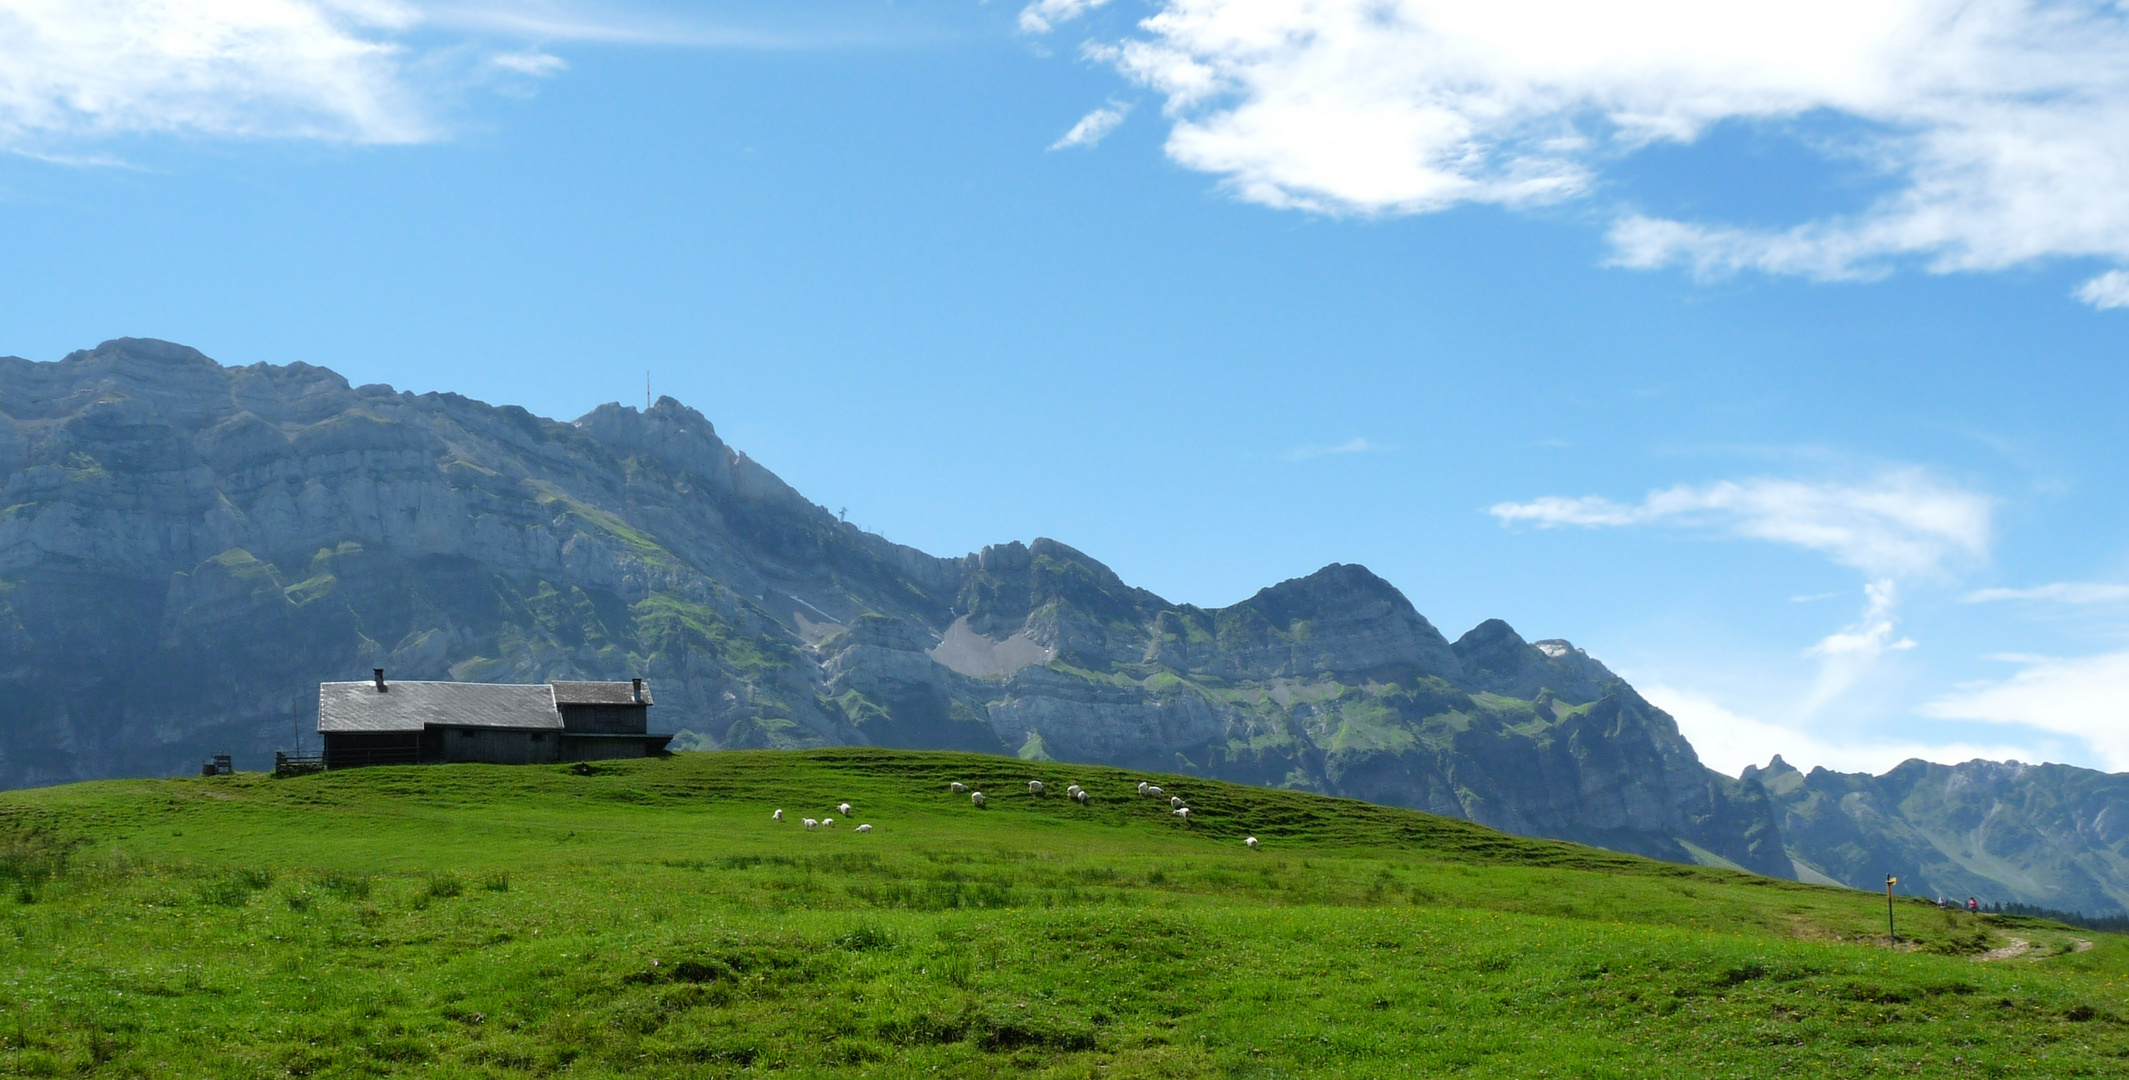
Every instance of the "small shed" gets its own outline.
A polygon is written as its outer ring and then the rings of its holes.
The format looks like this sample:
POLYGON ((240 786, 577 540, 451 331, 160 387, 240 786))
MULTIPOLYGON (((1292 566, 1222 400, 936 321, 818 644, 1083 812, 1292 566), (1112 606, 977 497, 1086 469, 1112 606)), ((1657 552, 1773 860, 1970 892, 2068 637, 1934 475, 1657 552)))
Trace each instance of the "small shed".
POLYGON ((647 711, 653 701, 641 678, 626 682, 555 682, 535 684, 488 684, 433 681, 386 681, 383 669, 375 669, 371 681, 321 683, 318 726, 326 769, 385 764, 472 762, 528 764, 649 756, 663 751, 673 736, 648 734, 647 711))

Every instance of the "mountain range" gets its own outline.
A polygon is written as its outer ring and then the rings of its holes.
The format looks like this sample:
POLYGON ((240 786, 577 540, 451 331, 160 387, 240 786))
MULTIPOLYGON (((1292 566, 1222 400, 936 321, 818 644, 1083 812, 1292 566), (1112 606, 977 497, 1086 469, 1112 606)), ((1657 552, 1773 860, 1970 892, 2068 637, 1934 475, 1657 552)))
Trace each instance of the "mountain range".
POLYGON ((2058 765, 1905 763, 1884 776, 1796 770, 1780 760, 1731 778, 1703 766, 1672 720, 1601 663, 1563 639, 1528 640, 1494 619, 1449 640, 1389 583, 1360 566, 1333 564, 1220 609, 1178 604, 1128 584, 1094 558, 1052 539, 1005 543, 941 559, 848 525, 721 440, 703 415, 667 397, 644 410, 608 403, 569 423, 452 394, 398 392, 303 363, 225 367, 184 345, 122 338, 50 363, 0 357, 0 701, 0 785, 181 772, 225 749, 253 763, 312 736, 318 684, 386 668, 395 678, 512 681, 645 677, 657 684, 657 720, 690 749, 858 744, 953 749, 1154 769, 1349 796, 1665 859, 1870 888, 1896 872, 1912 890, 2102 913, 2129 905, 2129 777, 2058 765))

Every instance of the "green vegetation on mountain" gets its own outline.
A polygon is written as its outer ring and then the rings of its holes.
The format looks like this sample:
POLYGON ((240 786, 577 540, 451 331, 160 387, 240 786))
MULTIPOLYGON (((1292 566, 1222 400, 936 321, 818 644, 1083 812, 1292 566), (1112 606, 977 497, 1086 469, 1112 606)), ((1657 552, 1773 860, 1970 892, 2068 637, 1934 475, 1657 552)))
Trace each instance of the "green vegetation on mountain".
POLYGON ((1469 823, 1315 795, 1103 768, 960 754, 840 749, 693 754, 595 768, 451 766, 371 769, 278 780, 260 776, 90 783, 0 795, 0 1070, 41 1076, 625 1076, 825 1075, 1723 1077, 1926 1075, 2032 1077, 2119 1075, 2129 1060, 2129 939, 2030 920, 1971 916, 1901 900, 1901 946, 1887 948, 1882 897, 1508 836, 1469 823), (1142 778, 1169 784, 1194 808, 1187 826, 1133 787, 1142 778), (952 780, 985 790, 987 808, 946 790, 952 780), (1095 794, 1084 808, 1061 795, 1075 781, 1095 794), (806 831, 800 817, 833 817, 834 827, 806 831))

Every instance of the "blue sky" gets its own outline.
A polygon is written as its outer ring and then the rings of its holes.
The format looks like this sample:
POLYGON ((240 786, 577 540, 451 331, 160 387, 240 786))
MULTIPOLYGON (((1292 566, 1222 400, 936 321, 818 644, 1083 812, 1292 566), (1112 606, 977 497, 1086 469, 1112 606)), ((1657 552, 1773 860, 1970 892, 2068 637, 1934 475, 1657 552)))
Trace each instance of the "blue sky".
POLYGON ((1334 561, 1363 563, 1392 581, 1452 638, 1487 616, 1586 647, 1675 713, 1708 762, 1730 772, 1779 751, 1794 763, 1881 770, 1904 758, 2014 757, 2129 770, 2129 435, 2129 202, 2129 28, 2104 3, 1546 4, 1245 5, 1231 0, 701 4, 0 1, 0 351, 46 361, 121 334, 182 340, 227 363, 312 361, 360 382, 459 392, 564 418, 653 389, 699 407, 731 442, 866 528, 941 555, 1047 534, 1171 599, 1215 606, 1334 561))

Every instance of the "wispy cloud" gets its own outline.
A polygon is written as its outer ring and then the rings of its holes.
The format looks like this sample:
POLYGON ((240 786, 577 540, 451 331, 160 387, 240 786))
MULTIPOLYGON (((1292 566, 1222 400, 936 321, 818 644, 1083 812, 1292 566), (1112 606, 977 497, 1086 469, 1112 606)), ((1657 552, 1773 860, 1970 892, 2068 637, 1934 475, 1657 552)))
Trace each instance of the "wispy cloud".
POLYGON ((2046 584, 2028 588, 1991 588, 1974 591, 1964 597, 1965 602, 1974 603, 2005 601, 2038 601, 2080 605, 2087 604, 2116 603, 2129 601, 2129 585, 2108 583, 2064 582, 2046 584))
POLYGON ((199 0, 7 0, 0 23, 0 145, 35 147, 54 137, 129 132, 185 132, 237 137, 286 136, 378 143, 418 142, 435 136, 439 127, 421 98, 410 90, 402 48, 390 38, 420 22, 416 8, 389 0, 259 0, 238 4, 199 0))
MULTIPOLYGON (((1096 45, 1090 54, 1164 96, 1173 127, 1166 150, 1180 164, 1220 176, 1240 198, 1325 213, 1426 213, 1469 202, 1522 206, 1588 197, 1604 187, 1604 173, 1651 144, 1691 142, 1716 125, 1833 117, 1849 134, 1799 147, 1881 171, 1892 192, 1859 212, 1769 229, 1612 211, 1616 263, 1642 268, 1683 263, 1709 275, 1748 269, 1829 279, 1872 277, 1911 260, 1937 271, 1989 270, 2057 256, 2129 260, 2129 75, 2129 12, 2111 0, 1768 0, 1683 6, 1667 0, 1591 4, 1566 0, 1325 0, 1298 5, 1242 0, 1159 0, 1133 36, 1096 45)), ((2088 282, 2078 296, 2098 306, 2129 304, 2129 276, 2117 270, 2088 282)), ((1078 0, 1039 0, 1022 19, 1045 27, 1082 9, 1078 0)))
POLYGON ((2074 293, 2076 298, 2100 310, 2129 307, 2129 271, 2113 270, 2100 275, 2083 283, 2074 293))
POLYGON ((1361 437, 1356 437, 1343 443, 1328 446, 1312 445, 1296 446, 1279 455, 1283 461, 1303 461, 1327 456, 1377 452, 1388 449, 1361 437))
POLYGON ((1097 145, 1123 122, 1129 109, 1125 104, 1111 103, 1088 113, 1050 147, 1050 151, 1077 147, 1091 148, 1097 145))
POLYGON ((2021 664, 2022 670, 2009 679, 1966 687, 1927 703, 1920 712, 1936 718, 2023 726, 2082 739, 2116 771, 2129 770, 2129 726, 2121 721, 2122 702, 2129 701, 2129 650, 2079 658, 2001 657, 1995 658, 2021 664))
POLYGON ((449 103, 499 71, 538 79, 559 74, 568 64, 545 46, 560 42, 586 41, 728 48, 782 48, 857 41, 846 31, 787 34, 754 31, 632 10, 630 4, 591 6, 559 0, 498 0, 460 4, 378 0, 0 0, 0 150, 59 162, 104 160, 80 147, 119 134, 176 134, 222 138, 276 138, 376 144, 420 143, 450 135, 449 103))
POLYGON ((1110 0, 1035 0, 1023 9, 1019 17, 1018 24, 1023 33, 1047 33, 1057 24, 1079 18, 1088 11, 1105 6, 1110 0))
POLYGON ((1895 616, 1896 584, 1888 579, 1865 585, 1866 607, 1859 621, 1826 637, 1804 652, 1821 662, 1813 684, 1798 707, 1798 713, 1807 718, 1848 692, 1867 674, 1886 653, 1915 648, 1913 639, 1898 636, 1895 616))
POLYGON ((1501 502, 1487 510, 1504 523, 1526 523, 1541 527, 1576 526, 1590 528, 1664 524, 1799 546, 1825 554, 1837 562, 1877 577, 1900 577, 1933 571, 1952 557, 1985 557, 1990 541, 1993 504, 1987 497, 1938 483, 1917 469, 1885 473, 1867 484, 1850 484, 1761 478, 1696 486, 1682 485, 1649 493, 1639 504, 1621 504, 1599 496, 1547 496, 1524 502, 1501 502))
POLYGON ((537 51, 524 51, 498 54, 491 56, 488 61, 492 66, 527 76, 545 78, 567 69, 567 63, 560 57, 537 51))

